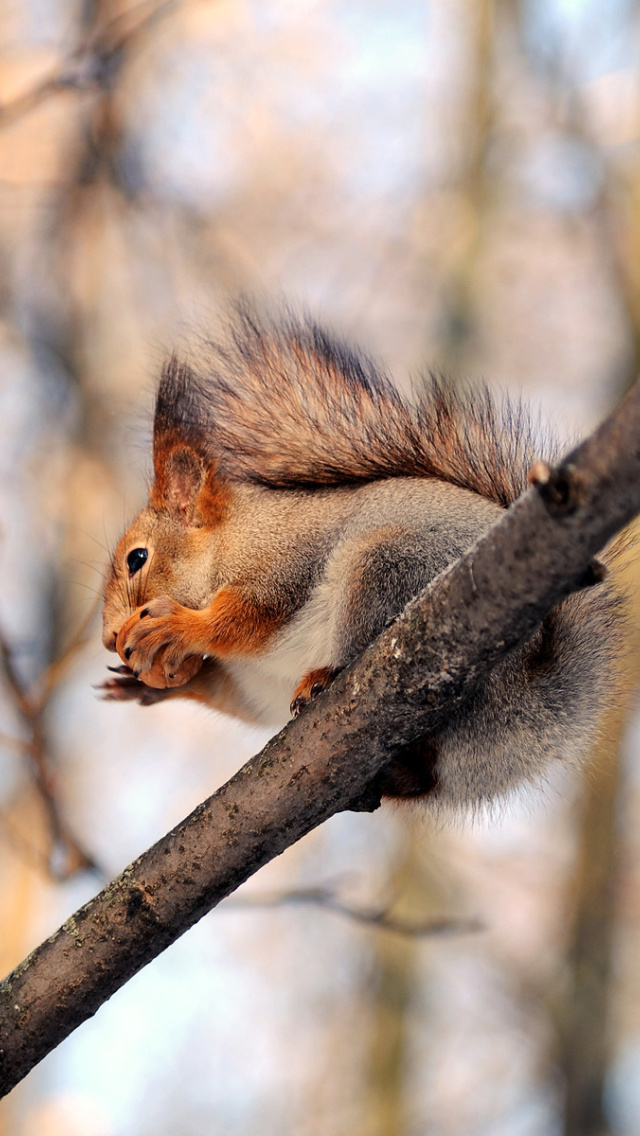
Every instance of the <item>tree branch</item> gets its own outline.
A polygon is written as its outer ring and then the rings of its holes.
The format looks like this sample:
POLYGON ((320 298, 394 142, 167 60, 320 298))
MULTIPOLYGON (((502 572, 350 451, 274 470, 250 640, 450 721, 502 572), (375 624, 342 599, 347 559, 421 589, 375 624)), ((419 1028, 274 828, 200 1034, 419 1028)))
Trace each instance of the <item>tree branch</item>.
POLYGON ((523 641, 559 600, 588 581, 592 558, 640 509, 640 387, 638 383, 611 417, 555 471, 537 467, 535 484, 470 552, 439 576, 421 596, 411 602, 397 621, 299 718, 290 724, 218 791, 73 916, 0 984, 0 1094, 6 1094, 26 1073, 129 978, 262 866, 336 812, 352 807, 374 809, 379 803, 374 781, 394 750, 441 724, 508 650, 523 641))
POLYGON ((415 938, 445 935, 467 934, 484 930, 484 925, 476 918, 452 917, 448 918, 406 919, 394 915, 388 903, 375 908, 366 908, 347 903, 340 899, 330 886, 318 886, 301 889, 296 889, 275 894, 237 897, 226 904, 224 910, 250 910, 288 906, 313 906, 357 923, 409 938, 415 938))
POLYGON ((63 65, 53 71, 33 87, 21 93, 5 104, 0 104, 0 128, 13 123, 52 97, 64 91, 82 91, 100 88, 112 80, 114 71, 118 70, 127 52, 152 26, 175 8, 180 0, 165 0, 161 3, 149 5, 143 3, 83 36, 81 42, 63 65), (139 15, 138 21, 130 19, 139 15))
POLYGON ((97 613, 97 604, 94 604, 85 620, 69 644, 46 668, 36 681, 29 687, 20 676, 11 650, 0 630, 0 677, 4 677, 8 693, 27 736, 23 739, 10 737, 0 734, 0 745, 15 747, 29 758, 33 783, 44 806, 51 835, 51 849, 49 857, 49 872, 55 878, 64 880, 80 869, 99 870, 94 858, 82 847, 65 822, 58 798, 55 774, 50 757, 45 724, 45 715, 48 703, 60 679, 75 655, 86 643, 90 627, 97 613))

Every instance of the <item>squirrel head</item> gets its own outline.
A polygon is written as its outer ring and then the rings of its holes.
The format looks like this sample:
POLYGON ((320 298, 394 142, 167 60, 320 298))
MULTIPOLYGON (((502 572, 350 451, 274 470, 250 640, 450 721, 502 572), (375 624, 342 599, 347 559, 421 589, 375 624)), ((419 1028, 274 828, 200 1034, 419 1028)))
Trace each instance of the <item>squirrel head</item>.
POLYGON ((220 526, 228 510, 230 491, 217 479, 214 460, 208 456, 205 424, 199 414, 195 380, 189 369, 172 359, 163 372, 157 397, 153 437, 154 480, 148 502, 121 538, 113 555, 105 589, 103 621, 103 643, 113 651, 118 631, 136 609, 156 596, 167 595, 187 607, 200 608, 209 601, 212 589, 212 561, 215 554, 214 530, 220 526))

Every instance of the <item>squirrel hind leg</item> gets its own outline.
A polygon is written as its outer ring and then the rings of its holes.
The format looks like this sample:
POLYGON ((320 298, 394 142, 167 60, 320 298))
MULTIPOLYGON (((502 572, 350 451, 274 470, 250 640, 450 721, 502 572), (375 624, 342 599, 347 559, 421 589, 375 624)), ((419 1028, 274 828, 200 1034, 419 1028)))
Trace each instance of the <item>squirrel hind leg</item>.
POLYGON ((343 538, 329 559, 323 577, 310 600, 297 617, 289 644, 302 645, 301 664, 307 668, 315 655, 316 666, 305 670, 292 695, 290 711, 295 718, 314 697, 331 684, 338 673, 365 649, 436 572, 416 533, 403 531, 396 526, 386 526, 343 538))
POLYGON ((448 562, 449 557, 438 557, 438 553, 421 534, 391 525, 374 530, 352 542, 346 543, 337 550, 330 570, 341 599, 335 608, 340 614, 339 625, 336 624, 334 649, 342 667, 350 662, 363 651, 448 562))
POLYGON ((439 753, 437 739, 424 736, 397 751, 381 773, 380 788, 383 799, 416 800, 432 795, 438 786, 437 765, 439 753))

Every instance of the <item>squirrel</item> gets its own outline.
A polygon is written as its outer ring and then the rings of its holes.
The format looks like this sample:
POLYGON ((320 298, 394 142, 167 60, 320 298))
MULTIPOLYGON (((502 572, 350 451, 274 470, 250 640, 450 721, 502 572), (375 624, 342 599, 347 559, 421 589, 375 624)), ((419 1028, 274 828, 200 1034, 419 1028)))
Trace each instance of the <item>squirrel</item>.
MULTIPOLYGON (((311 321, 290 314, 264 319, 241 301, 221 341, 208 343, 198 365, 172 357, 165 365, 158 388, 153 429, 153 479, 148 503, 117 543, 105 589, 103 643, 123 660, 103 687, 105 697, 148 705, 169 697, 188 697, 247 721, 279 728, 330 684, 436 575, 467 551, 527 487, 527 472, 541 456, 526 409, 508 404, 502 412, 486 388, 463 389, 430 374, 410 397, 403 395, 379 365, 336 340, 311 321)), ((557 760, 574 761, 588 748, 611 695, 620 636, 620 598, 608 579, 562 600, 525 644, 505 655, 481 688, 441 728, 391 756, 383 778, 384 797, 422 798, 461 808, 495 800, 557 760)))

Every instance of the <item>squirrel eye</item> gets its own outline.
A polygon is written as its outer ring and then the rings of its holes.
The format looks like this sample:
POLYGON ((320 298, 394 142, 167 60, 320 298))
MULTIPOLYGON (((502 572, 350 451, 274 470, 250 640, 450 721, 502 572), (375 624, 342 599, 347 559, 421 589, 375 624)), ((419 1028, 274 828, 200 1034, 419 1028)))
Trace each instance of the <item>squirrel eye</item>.
POLYGON ((146 548, 136 548, 129 553, 127 557, 127 564, 130 576, 135 575, 142 567, 147 560, 148 556, 148 552, 146 548))

